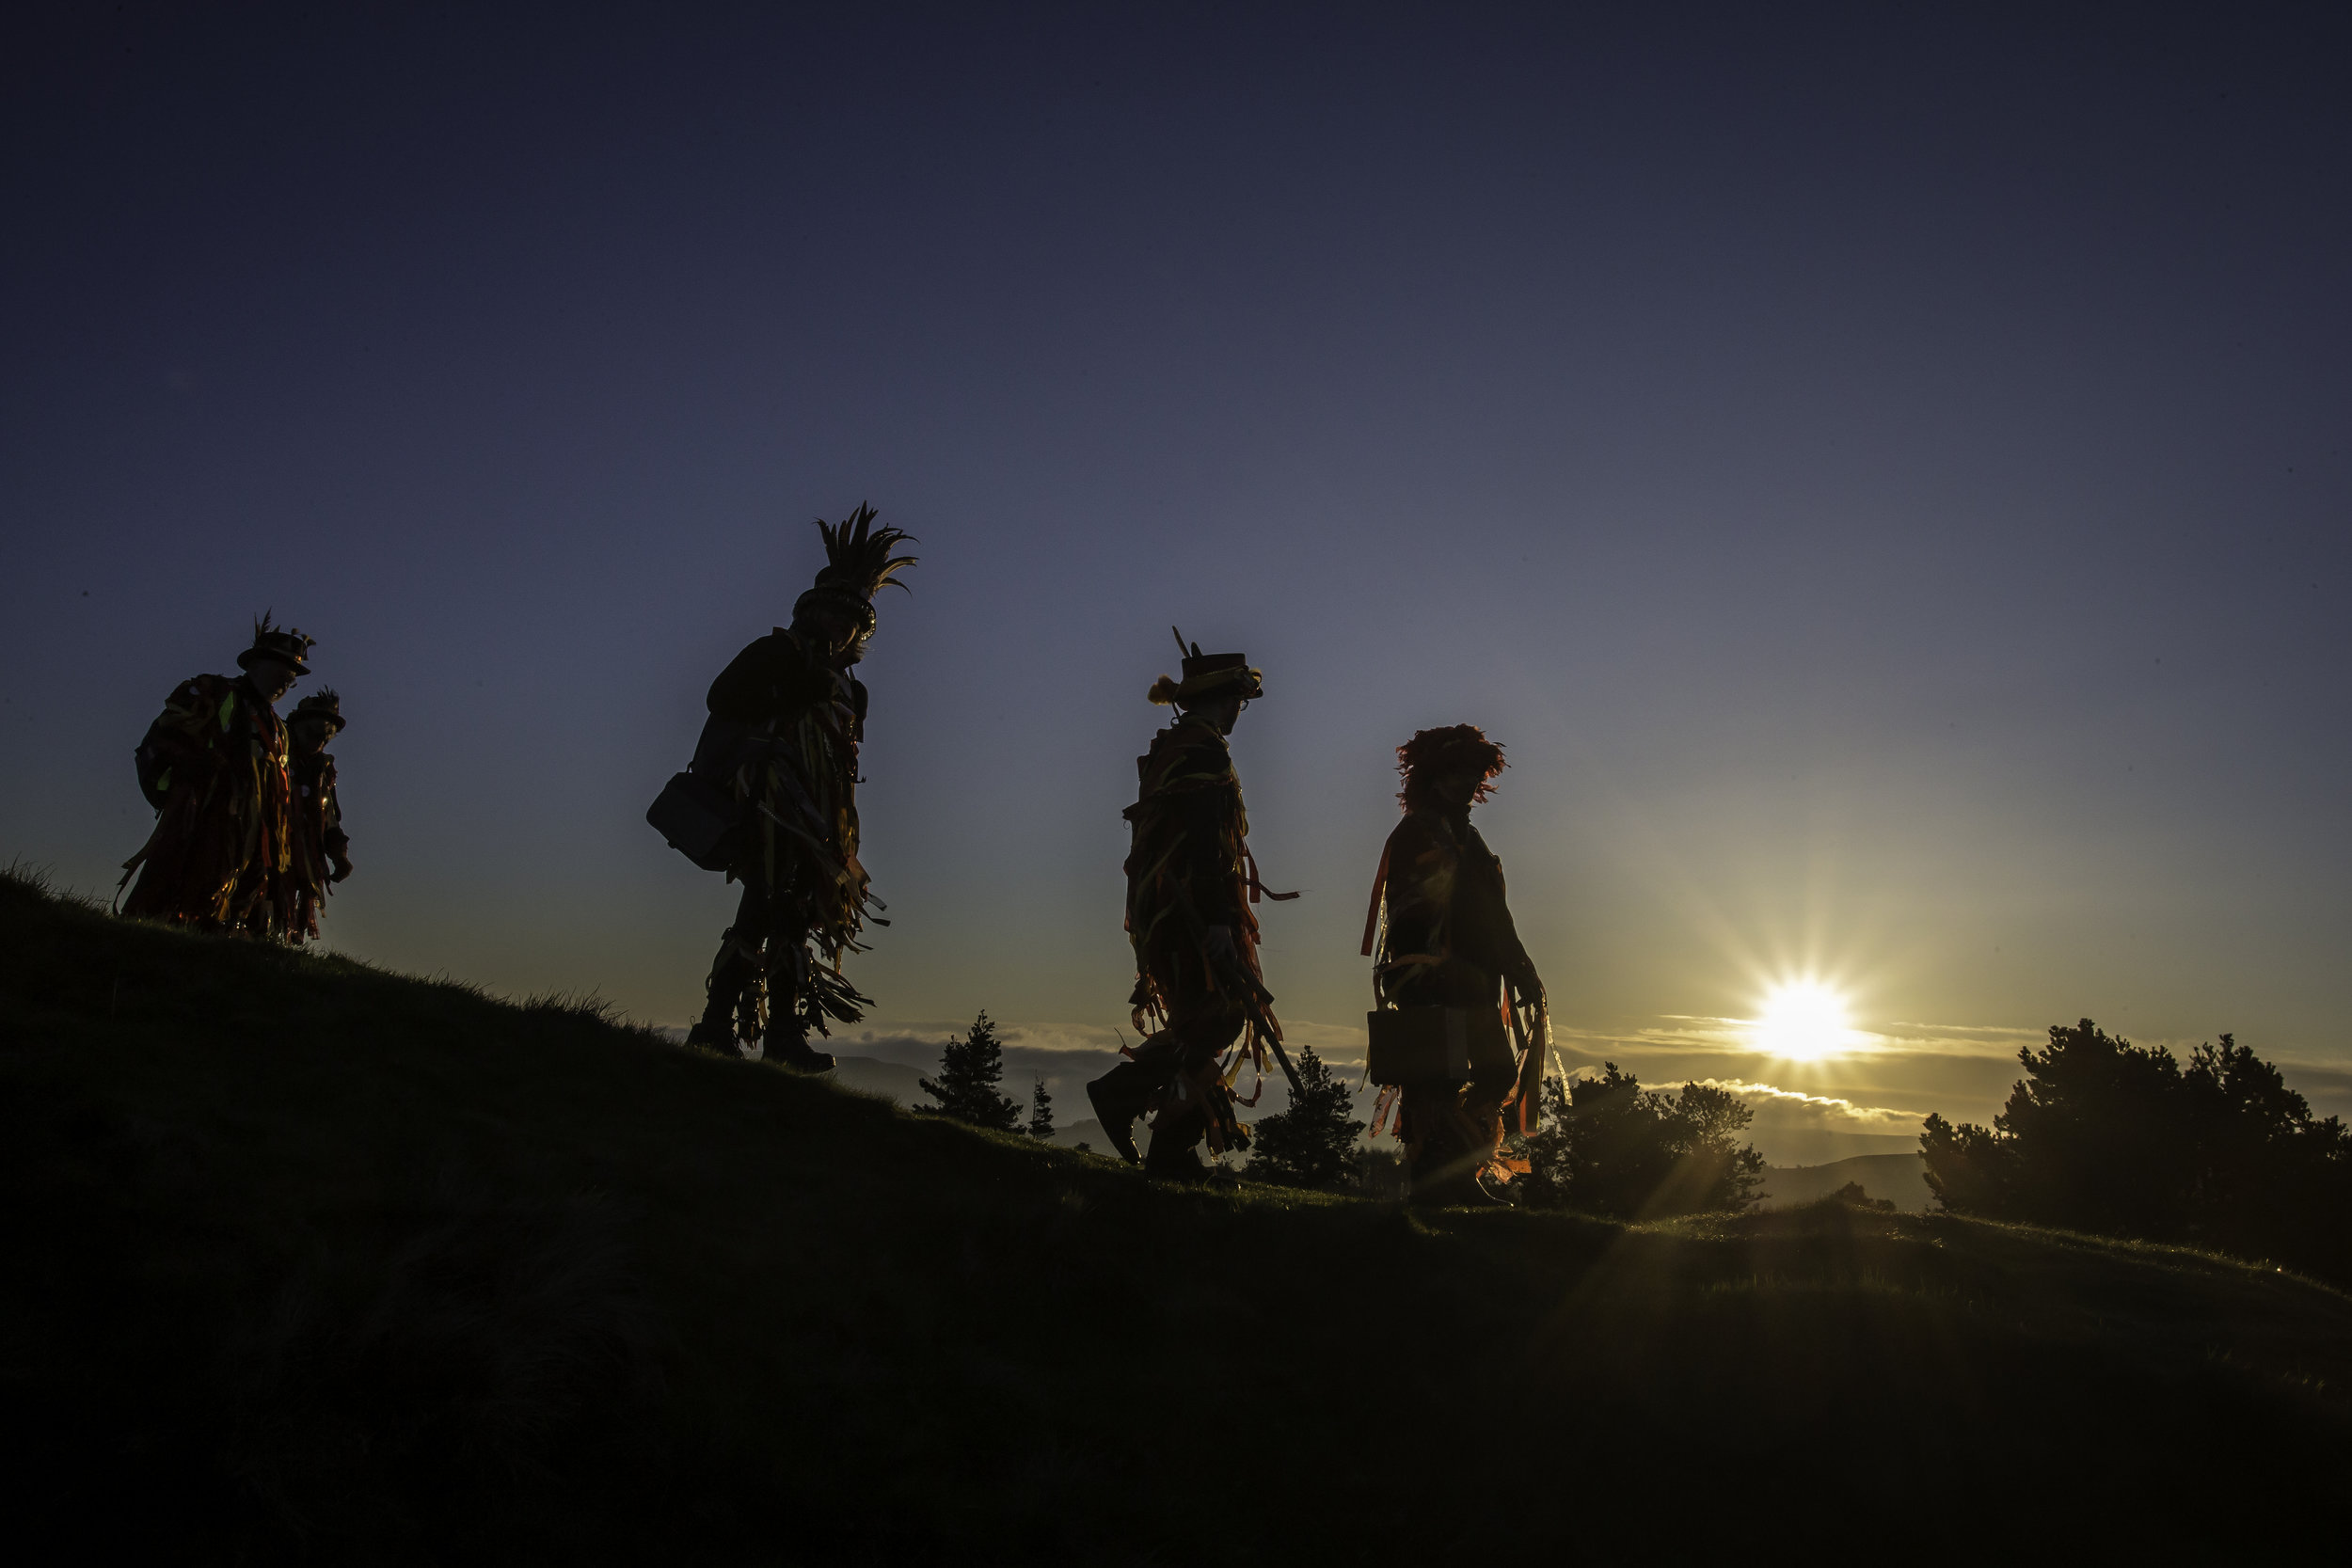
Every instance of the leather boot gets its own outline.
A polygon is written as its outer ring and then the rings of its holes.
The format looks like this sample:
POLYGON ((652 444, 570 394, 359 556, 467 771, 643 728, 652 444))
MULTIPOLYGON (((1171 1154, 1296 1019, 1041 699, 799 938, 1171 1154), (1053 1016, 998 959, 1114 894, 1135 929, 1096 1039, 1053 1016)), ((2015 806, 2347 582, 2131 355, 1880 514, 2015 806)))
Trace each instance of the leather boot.
POLYGON ((1128 1164, 1140 1164, 1142 1157, 1133 1134, 1133 1123, 1141 1113, 1146 1095, 1137 1084, 1138 1074, 1133 1063, 1122 1061, 1103 1076, 1087 1084, 1087 1095, 1107 1140, 1128 1164))
POLYGON ((811 1049, 803 1035, 797 1032, 787 1032, 772 1022, 764 1049, 765 1059, 797 1071, 818 1073, 833 1070, 836 1064, 833 1054, 811 1049))
POLYGON ((1205 1180, 1211 1173, 1195 1150, 1206 1132, 1205 1120, 1197 1109, 1171 1106, 1162 1109, 1153 1127, 1151 1147, 1143 1164, 1146 1176, 1160 1180, 1192 1182, 1205 1180))

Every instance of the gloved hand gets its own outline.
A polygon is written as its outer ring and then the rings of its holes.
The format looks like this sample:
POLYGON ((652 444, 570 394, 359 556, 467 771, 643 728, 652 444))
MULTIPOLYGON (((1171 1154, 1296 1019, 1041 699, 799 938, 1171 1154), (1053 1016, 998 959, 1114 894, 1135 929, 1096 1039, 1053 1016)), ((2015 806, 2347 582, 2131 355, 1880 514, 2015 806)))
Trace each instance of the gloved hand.
POLYGON ((331 872, 328 879, 330 883, 339 883, 349 876, 353 868, 352 863, 346 855, 334 855, 330 857, 331 872))

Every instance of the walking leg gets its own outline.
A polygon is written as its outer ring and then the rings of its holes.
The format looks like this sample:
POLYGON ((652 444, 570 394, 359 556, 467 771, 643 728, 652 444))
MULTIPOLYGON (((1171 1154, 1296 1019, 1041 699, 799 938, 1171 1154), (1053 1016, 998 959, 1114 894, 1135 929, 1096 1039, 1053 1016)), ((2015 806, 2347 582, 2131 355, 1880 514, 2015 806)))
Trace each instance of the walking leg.
POLYGON ((688 1043, 739 1056, 745 1045, 756 1038, 757 986, 762 977, 762 951, 768 944, 768 900, 763 887, 746 879, 734 924, 724 933, 707 984, 707 1003, 701 1019, 689 1033, 688 1043), (752 992, 749 1022, 739 1017, 747 990, 752 992))

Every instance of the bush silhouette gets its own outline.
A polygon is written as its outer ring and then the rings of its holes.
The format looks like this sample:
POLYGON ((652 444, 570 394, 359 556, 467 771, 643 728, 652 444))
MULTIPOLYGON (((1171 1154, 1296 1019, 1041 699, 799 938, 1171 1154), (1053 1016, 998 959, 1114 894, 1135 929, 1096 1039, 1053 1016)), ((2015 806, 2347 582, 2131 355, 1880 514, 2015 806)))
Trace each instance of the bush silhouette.
POLYGON ((1248 1171, 1252 1180, 1331 1191, 1350 1190, 1358 1175, 1357 1140, 1366 1123, 1351 1117, 1354 1097, 1310 1047, 1303 1047, 1297 1064, 1301 1092, 1293 1095, 1287 1111, 1263 1117, 1252 1129, 1252 1153, 1248 1171))
POLYGON ((1643 1090, 1636 1076, 1609 1062, 1598 1078, 1545 1081, 1545 1129, 1525 1141, 1531 1172, 1517 1184, 1534 1206, 1568 1208, 1614 1218, 1651 1217, 1690 1212, 1742 1211, 1755 1202, 1765 1164, 1762 1155, 1734 1140, 1753 1117, 1751 1109, 1728 1091, 1700 1084, 1688 1084, 1677 1093, 1643 1090))
POLYGON ((2053 1025, 2046 1047, 2019 1053, 2026 1070, 1991 1129, 1929 1117, 1921 1142, 1928 1183, 1945 1208, 1953 1212, 2145 1240, 2193 1244, 2288 1263, 2339 1280, 2352 1279, 2352 1137, 2338 1118, 2313 1119, 2302 1096, 2286 1087, 2278 1069, 2227 1035, 2193 1050, 2185 1068, 2164 1047, 2140 1048, 2085 1019, 2074 1026, 2053 1025))
POLYGON ((1872 1198, 1859 1181, 1849 1181, 1830 1196, 1833 1201, 1857 1208, 1892 1212, 1897 1208, 1892 1200, 1872 1198))

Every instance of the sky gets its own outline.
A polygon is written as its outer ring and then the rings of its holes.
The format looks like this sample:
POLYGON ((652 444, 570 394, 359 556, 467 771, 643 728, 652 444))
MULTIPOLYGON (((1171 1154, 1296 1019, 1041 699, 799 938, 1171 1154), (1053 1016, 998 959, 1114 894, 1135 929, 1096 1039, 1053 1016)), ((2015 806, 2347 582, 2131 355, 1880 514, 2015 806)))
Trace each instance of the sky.
POLYGON ((1479 816, 1551 998, 1564 1061, 1745 1085, 1766 1123, 1901 1135, 1927 1111, 1985 1120, 2042 1031, 2081 1018, 2179 1050, 2232 1030, 2326 1109, 2352 1113, 2352 845, 2346 805, 2352 290, 2352 26, 2324 7, 320 7, 315 8, 23 7, 0 26, 0 853, 101 894, 150 830, 129 752, 174 684, 230 663, 263 608, 319 638, 313 667, 352 721, 335 746, 357 868, 326 916, 333 950, 511 994, 594 993, 648 1022, 691 1019, 733 891, 664 847, 642 812, 691 750, 710 677, 788 610, 821 560, 814 521, 869 501, 921 546, 870 649, 864 858, 891 917, 851 975, 879 1004, 854 1051, 919 1055, 983 1007, 1072 1094, 1124 1024, 1123 823, 1176 626, 1265 671, 1233 741, 1264 876, 1305 897, 1263 910, 1266 972, 1295 1039, 1353 1058, 1370 990, 1357 940, 1394 799, 1393 747, 1424 725, 1481 723, 1512 763, 1479 816), (1801 1060, 1758 1046, 1768 997, 1810 977, 1843 999, 1836 1050, 1801 1060))

